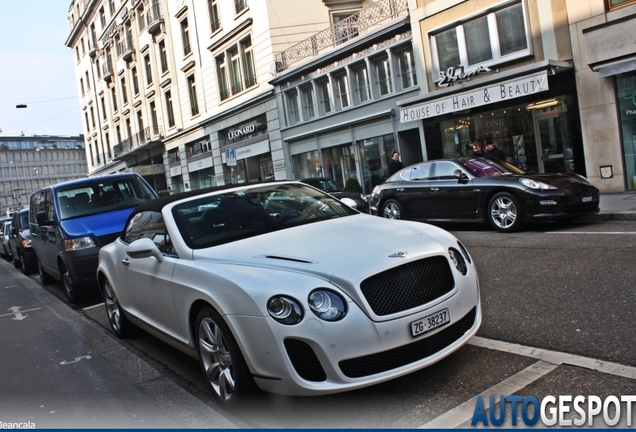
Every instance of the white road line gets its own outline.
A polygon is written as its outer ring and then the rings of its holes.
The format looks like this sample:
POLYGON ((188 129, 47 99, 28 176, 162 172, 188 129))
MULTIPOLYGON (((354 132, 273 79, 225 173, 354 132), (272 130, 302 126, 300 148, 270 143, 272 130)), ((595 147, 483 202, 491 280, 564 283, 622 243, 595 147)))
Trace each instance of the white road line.
POLYGON ((505 342, 475 336, 469 340, 469 344, 485 348, 516 354, 540 360, 558 365, 564 364, 586 368, 604 373, 636 380, 636 367, 627 366, 619 364, 577 355, 541 349, 505 342))
POLYGON ((82 309, 83 310, 88 310, 96 308, 104 307, 104 303, 103 302, 95 305, 90 306, 82 309))
POLYGON ((573 235, 577 234, 596 235, 636 235, 636 232, 592 232, 570 231, 563 232, 557 231, 553 231, 555 232, 545 232, 545 234, 569 234, 573 235))
MULTIPOLYGON (((531 347, 474 336, 469 340, 468 344, 480 347, 519 355, 537 359, 538 362, 484 391, 481 395, 488 395, 488 397, 481 397, 486 411, 489 407, 490 401, 490 395, 509 395, 518 391, 562 365, 569 365, 581 367, 609 374, 636 380, 636 367, 627 366, 619 364, 581 356, 560 352, 531 347)), ((425 424, 419 428, 455 428, 472 419, 478 395, 425 424)))
MULTIPOLYGON (((556 369, 559 365, 548 363, 543 361, 539 361, 525 369, 483 392, 486 395, 511 395, 556 369)), ((472 419, 478 397, 476 396, 427 423, 419 428, 434 428, 438 429, 447 428, 455 428, 472 419)), ((489 396, 482 399, 485 410, 488 410, 490 402, 489 396)))

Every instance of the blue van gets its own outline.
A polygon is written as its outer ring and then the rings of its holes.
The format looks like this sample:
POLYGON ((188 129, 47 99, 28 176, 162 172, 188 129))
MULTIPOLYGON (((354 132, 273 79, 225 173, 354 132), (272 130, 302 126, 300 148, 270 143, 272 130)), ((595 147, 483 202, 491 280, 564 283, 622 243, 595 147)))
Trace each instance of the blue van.
POLYGON ((76 303, 93 291, 97 292, 96 270, 98 263, 98 252, 101 247, 117 239, 134 207, 141 203, 158 197, 158 195, 142 177, 135 173, 126 173, 81 179, 61 183, 46 187, 31 194, 30 199, 29 218, 32 246, 37 257, 39 274, 42 284, 46 285, 58 280, 62 281, 67 300, 72 303, 76 303))

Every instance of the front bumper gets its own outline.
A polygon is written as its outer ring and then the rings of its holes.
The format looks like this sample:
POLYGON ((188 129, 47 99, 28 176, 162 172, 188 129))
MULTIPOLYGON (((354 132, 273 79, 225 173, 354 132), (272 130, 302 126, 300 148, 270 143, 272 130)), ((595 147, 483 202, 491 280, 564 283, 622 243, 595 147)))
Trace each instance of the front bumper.
POLYGON ((302 396, 335 393, 364 387, 396 378, 426 367, 444 358, 465 344, 478 330, 482 319, 477 276, 468 288, 465 284, 455 294, 417 313, 386 321, 374 322, 354 303, 349 303, 349 312, 343 320, 333 323, 321 321, 308 312, 302 322, 293 326, 284 326, 267 317, 229 316, 225 317, 235 333, 257 384, 265 391, 280 394, 302 396), (443 309, 449 309, 451 322, 424 335, 417 337, 411 336, 411 323, 443 309))

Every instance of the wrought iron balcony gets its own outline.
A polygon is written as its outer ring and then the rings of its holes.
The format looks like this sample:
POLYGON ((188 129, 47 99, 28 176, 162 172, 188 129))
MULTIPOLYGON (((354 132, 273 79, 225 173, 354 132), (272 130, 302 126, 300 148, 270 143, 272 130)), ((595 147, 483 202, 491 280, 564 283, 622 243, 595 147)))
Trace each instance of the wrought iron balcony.
POLYGON ((147 16, 146 14, 148 32, 151 34, 154 34, 159 32, 164 21, 163 14, 161 8, 161 4, 158 3, 153 5, 148 11, 147 16))
POLYGON ((110 59, 106 59, 102 65, 102 74, 103 78, 106 82, 110 82, 112 79, 114 74, 112 62, 110 59))
POLYGON ((284 71, 294 64, 309 57, 314 57, 345 42, 368 32, 385 22, 397 18, 402 15, 408 14, 408 7, 407 0, 381 0, 376 3, 363 9, 347 18, 276 55, 276 72, 284 71))
POLYGON ((137 133, 130 137, 113 146, 114 158, 120 158, 125 155, 144 145, 152 142, 156 142, 160 143, 163 138, 163 134, 160 127, 147 127, 142 131, 137 133))
POLYGON ((88 52, 90 57, 93 58, 96 56, 97 50, 97 41, 95 36, 91 35, 88 39, 88 52))
POLYGON ((245 78, 245 87, 246 89, 256 85, 257 84, 257 80, 255 76, 249 76, 245 78))
POLYGON ((212 32, 216 32, 219 28, 220 30, 221 24, 220 19, 215 19, 211 24, 211 28, 212 32))
POLYGON ((121 43, 121 54, 124 60, 129 62, 132 58, 135 49, 132 36, 128 36, 124 38, 124 39, 121 43))

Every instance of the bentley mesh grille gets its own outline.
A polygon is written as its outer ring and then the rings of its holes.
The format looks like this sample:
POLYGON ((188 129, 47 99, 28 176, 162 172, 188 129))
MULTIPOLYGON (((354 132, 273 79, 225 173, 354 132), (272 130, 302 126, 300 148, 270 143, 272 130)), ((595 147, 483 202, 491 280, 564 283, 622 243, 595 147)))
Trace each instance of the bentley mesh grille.
POLYGON ((390 350, 362 357, 344 360, 339 363, 340 368, 344 375, 350 378, 359 378, 391 370, 426 358, 444 349, 462 337, 474 324, 476 316, 476 308, 474 308, 460 320, 443 330, 431 336, 420 339, 416 339, 413 343, 390 350))
POLYGON ((308 381, 317 382, 321 382, 326 380, 326 374, 312 348, 305 342, 293 339, 286 339, 284 343, 287 353, 295 369, 299 376, 308 381))
POLYGON ((417 307, 434 300, 450 292, 455 286, 453 276, 447 258, 443 256, 435 256, 420 260, 387 270, 366 279, 361 284, 361 290, 374 313, 379 316, 388 315, 417 307))

